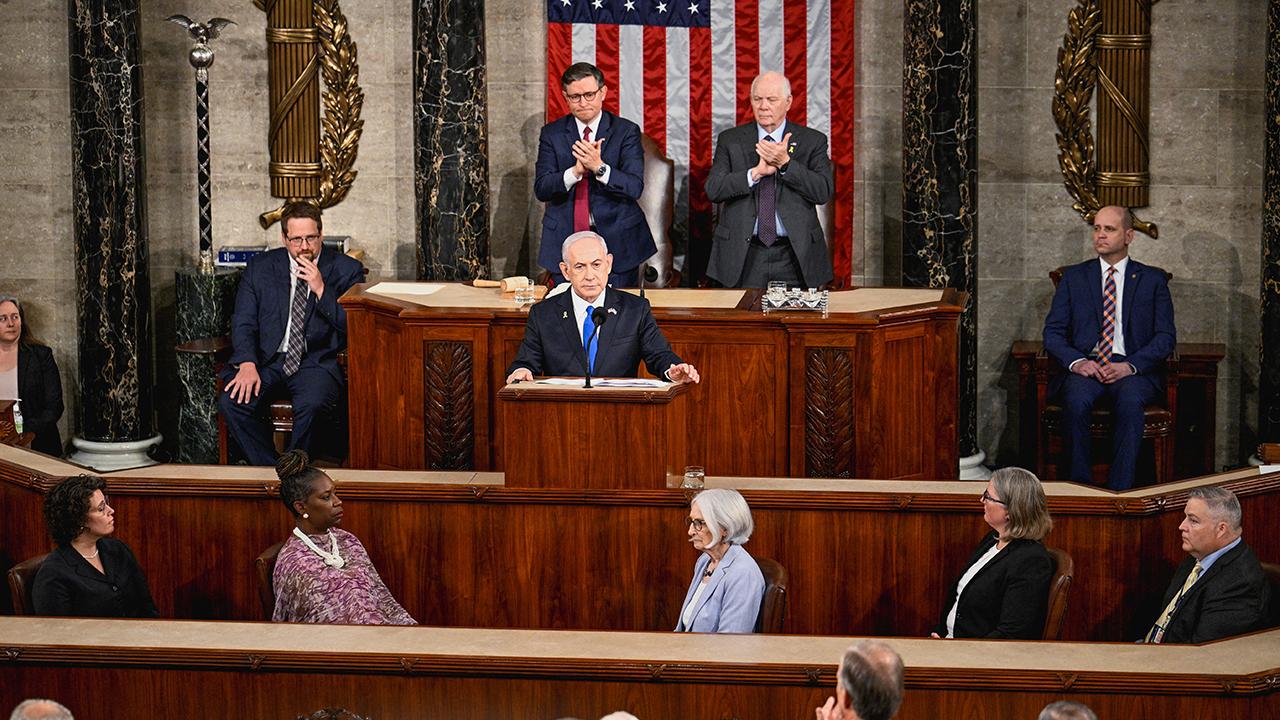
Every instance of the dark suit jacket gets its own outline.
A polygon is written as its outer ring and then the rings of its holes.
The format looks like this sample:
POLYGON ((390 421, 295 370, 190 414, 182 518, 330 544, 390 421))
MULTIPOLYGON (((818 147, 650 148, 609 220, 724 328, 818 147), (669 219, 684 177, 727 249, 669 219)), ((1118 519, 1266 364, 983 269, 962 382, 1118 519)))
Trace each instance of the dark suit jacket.
MULTIPOLYGON (((782 132, 791 134, 792 158, 783 173, 777 173, 776 206, 798 260, 806 286, 816 287, 832 281, 831 259, 815 208, 831 199, 835 185, 826 135, 788 120, 782 132)), ((757 125, 753 122, 722 132, 719 136, 713 163, 706 184, 706 192, 711 202, 722 203, 706 274, 726 286, 736 286, 742 276, 748 247, 757 216, 755 187, 748 187, 747 171, 760 161, 754 149, 757 142, 757 125)))
POLYGON ((35 433, 32 449, 58 457, 62 456, 63 448, 57 424, 64 410, 59 371, 50 348, 36 344, 23 344, 19 346, 17 372, 18 394, 21 400, 20 409, 23 415, 24 431, 35 433))
MULTIPOLYGON (((1173 615, 1163 637, 1162 643, 1203 643, 1259 629, 1267 616, 1270 588, 1258 559, 1249 546, 1242 540, 1238 545, 1218 558, 1184 595, 1173 615)), ((1178 568, 1157 610, 1160 614, 1182 586, 1195 564, 1195 559, 1189 556, 1178 568)))
MULTIPOLYGON (((1053 560, 1041 542, 1023 539, 1014 539, 971 579, 961 596, 954 627, 954 638, 993 638, 1038 639, 1042 637, 1046 617, 1048 593, 1054 570, 1053 560)), ((950 587, 935 632, 946 637, 946 618, 956 599, 956 592, 962 571, 950 587)), ((965 571, 997 542, 997 533, 993 531, 984 538, 965 565, 965 571)))
MULTIPOLYGON (((1165 362, 1176 346, 1174 313, 1166 277, 1162 271, 1142 264, 1130 258, 1121 301, 1125 359, 1143 375, 1151 376, 1162 387, 1165 362)), ((1045 322, 1043 334, 1044 348, 1064 369, 1077 359, 1086 358, 1101 337, 1103 316, 1102 272, 1100 262, 1095 258, 1067 268, 1053 297, 1051 308, 1045 322)))
MULTIPOLYGON (((611 289, 606 291, 604 306, 608 317, 600 330, 593 377, 636 377, 639 363, 643 359, 650 373, 661 378, 669 367, 683 362, 673 351, 656 323, 648 301, 623 291, 611 289)), ((583 347, 581 329, 575 318, 571 296, 571 289, 534 305, 530 310, 523 340, 515 360, 508 369, 508 374, 521 367, 529 369, 534 375, 555 376, 582 376, 586 370, 586 354, 583 347)))
POLYGON ((109 537, 98 540, 97 545, 105 572, 101 574, 71 546, 60 546, 51 553, 37 572, 32 589, 34 612, 39 615, 102 617, 159 617, 146 580, 131 550, 121 541, 109 537))
MULTIPOLYGON (((614 258, 613 266, 616 272, 630 271, 657 252, 647 220, 637 202, 643 190, 644 178, 644 160, 639 128, 635 123, 603 110, 596 137, 605 139, 601 149, 601 158, 611 169, 607 186, 590 175, 579 182, 589 182, 589 206, 598 233, 604 237, 614 258)), ((574 192, 565 190, 563 173, 576 163, 570 148, 580 137, 573 115, 566 115, 544 126, 541 131, 536 165, 535 196, 546 204, 538 263, 547 270, 556 270, 561 260, 561 244, 574 230, 574 192)))
MULTIPOLYGON (((232 320, 233 353, 228 367, 230 372, 242 362, 253 362, 260 366, 268 363, 279 350, 289 317, 289 257, 286 249, 281 247, 254 257, 246 267, 240 283, 232 320)), ((320 253, 318 263, 325 285, 323 297, 318 300, 309 293, 306 311, 306 357, 329 370, 339 383, 343 380, 337 364, 337 354, 346 344, 346 312, 337 299, 352 286, 362 280, 362 267, 359 262, 339 252, 327 249, 320 253)))

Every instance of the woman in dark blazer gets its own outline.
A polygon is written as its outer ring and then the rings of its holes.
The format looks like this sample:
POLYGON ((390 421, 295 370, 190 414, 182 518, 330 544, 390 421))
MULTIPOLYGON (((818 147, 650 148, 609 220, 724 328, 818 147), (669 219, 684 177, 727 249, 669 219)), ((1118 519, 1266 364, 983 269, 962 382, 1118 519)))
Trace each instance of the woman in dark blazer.
POLYGON ((105 617, 157 617, 158 613, 143 573, 130 549, 122 542, 108 536, 114 531, 114 513, 104 492, 106 483, 100 477, 81 475, 67 478, 54 487, 45 498, 44 512, 50 533, 57 546, 40 567, 33 584, 33 609, 37 615, 105 617))
POLYGON ((1041 639, 1047 608, 1047 597, 1054 570, 1053 560, 1041 541, 1053 527, 1041 483, 1034 474, 1019 468, 1005 468, 995 472, 981 498, 985 520, 993 529, 979 544, 970 558, 964 571, 951 586, 932 637, 1041 639))
POLYGON ((25 319, 21 306, 16 297, 0 295, 0 399, 19 399, 25 432, 34 432, 33 449, 59 458, 64 452, 57 424, 64 410, 59 371, 50 348, 37 341, 25 319))

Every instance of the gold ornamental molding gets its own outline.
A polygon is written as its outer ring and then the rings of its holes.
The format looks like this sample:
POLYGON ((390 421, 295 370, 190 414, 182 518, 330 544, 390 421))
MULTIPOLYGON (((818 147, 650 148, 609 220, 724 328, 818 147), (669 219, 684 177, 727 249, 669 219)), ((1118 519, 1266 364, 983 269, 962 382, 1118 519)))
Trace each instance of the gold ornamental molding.
MULTIPOLYGON (((267 15, 267 33, 270 117, 268 140, 271 160, 269 166, 272 196, 289 201, 308 200, 325 209, 344 201, 358 173, 354 168, 363 127, 361 116, 364 95, 358 81, 357 48, 338 0, 253 0, 256 7, 267 15), (324 91, 319 88, 323 77, 324 91)), ((260 215, 259 221, 264 230, 279 220, 284 205, 260 215)))
MULTIPOLYGON (((1068 28, 1058 52, 1052 109, 1057 131, 1058 160, 1065 186, 1073 201, 1072 208, 1090 223, 1098 209, 1109 204, 1135 208, 1149 205, 1149 80, 1151 41, 1150 12, 1156 0, 1079 0, 1067 17, 1068 28), (1091 110, 1096 89, 1097 140, 1094 136, 1094 114, 1091 110)), ((1154 238, 1159 237, 1157 224, 1134 218, 1134 228, 1154 238)))

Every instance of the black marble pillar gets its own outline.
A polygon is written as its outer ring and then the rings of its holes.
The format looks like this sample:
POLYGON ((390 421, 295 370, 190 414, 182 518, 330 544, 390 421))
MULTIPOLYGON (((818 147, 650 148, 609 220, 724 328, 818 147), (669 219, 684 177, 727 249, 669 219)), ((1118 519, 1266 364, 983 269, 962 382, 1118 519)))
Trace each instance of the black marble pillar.
POLYGON ((177 361, 178 379, 183 392, 178 412, 178 461, 185 463, 216 464, 219 459, 217 423, 217 402, 219 387, 214 374, 215 356, 220 346, 209 339, 229 335, 231 317, 241 274, 238 269, 218 267, 213 275, 205 275, 195 267, 178 271, 175 276, 177 361))
POLYGON ((903 170, 904 177, 902 259, 903 285, 911 287, 955 288, 969 293, 959 326, 959 360, 958 447, 961 458, 978 454, 976 411, 977 379, 977 77, 977 0, 906 0, 904 7, 903 170))
POLYGON ((142 74, 138 60, 140 0, 68 0, 69 28, 73 209, 73 221, 77 275, 80 390, 78 433, 84 439, 102 442, 146 441, 156 433, 153 415, 153 358, 145 192, 142 74))
POLYGON ((1265 68, 1266 88, 1265 168, 1262 213, 1262 248, 1260 312, 1261 318, 1259 418, 1259 441, 1273 443, 1280 442, 1280 0, 1270 0, 1268 12, 1268 37, 1265 68))
POLYGON ((489 276, 489 189, 487 163, 487 100, 484 43, 484 0, 414 0, 415 77, 414 86, 415 152, 415 183, 418 226, 418 279, 423 280, 466 280, 489 276))

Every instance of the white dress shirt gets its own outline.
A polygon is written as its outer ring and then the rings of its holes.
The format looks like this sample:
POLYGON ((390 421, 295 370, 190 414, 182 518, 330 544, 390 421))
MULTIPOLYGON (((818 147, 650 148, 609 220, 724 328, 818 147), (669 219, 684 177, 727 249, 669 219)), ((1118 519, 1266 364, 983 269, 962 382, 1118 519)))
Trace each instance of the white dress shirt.
MULTIPOLYGON (((292 328, 292 318, 291 309, 297 284, 298 277, 297 276, 299 264, 292 255, 289 255, 289 298, 286 307, 286 327, 281 344, 277 352, 285 353, 288 347, 290 335, 292 328)), ((314 261, 318 264, 319 256, 323 249, 323 245, 317 252, 314 261)), ((306 292, 310 293, 309 286, 306 292)), ((305 337, 304 339, 304 352, 305 350, 305 337)))

